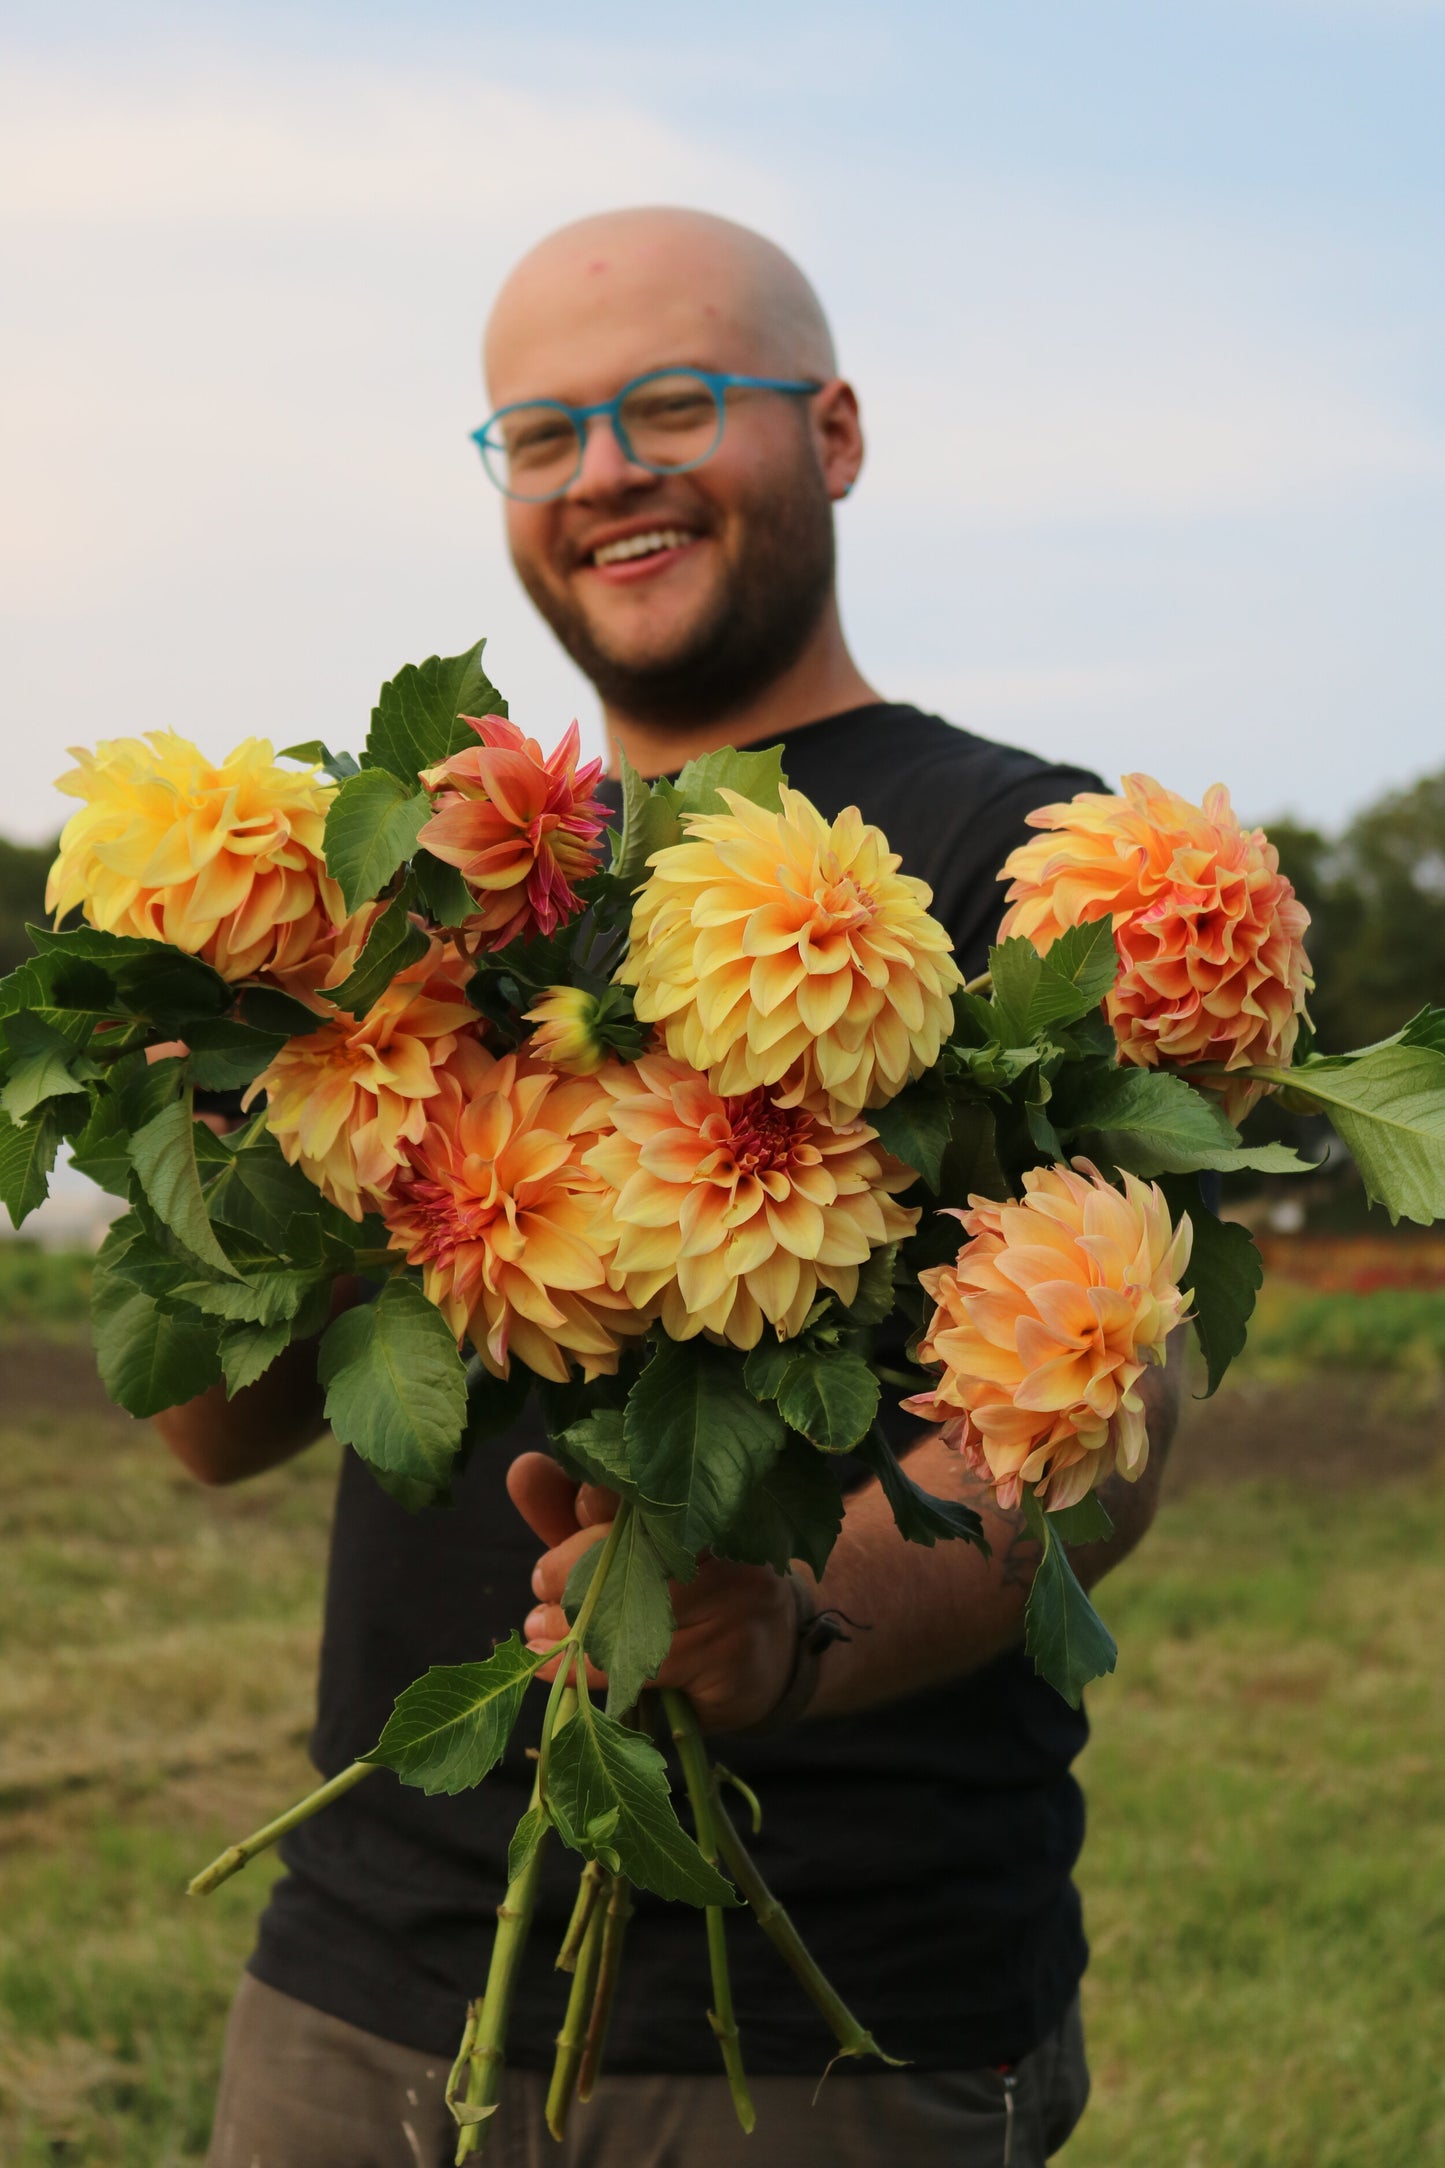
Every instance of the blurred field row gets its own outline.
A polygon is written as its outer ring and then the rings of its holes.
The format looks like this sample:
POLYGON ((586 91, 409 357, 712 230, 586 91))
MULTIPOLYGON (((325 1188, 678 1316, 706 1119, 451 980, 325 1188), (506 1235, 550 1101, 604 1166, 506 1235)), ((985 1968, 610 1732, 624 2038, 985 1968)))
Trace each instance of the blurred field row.
MULTIPOLYGON (((1121 1647, 1121 1672, 1090 1694, 1095 1733, 1085 1761, 1091 1831, 1082 1874, 1095 1957, 1087 1988, 1095 2100, 1065 2168, 1375 2168, 1376 2163, 1445 2164, 1445 2104, 1434 2028, 1445 1991, 1445 1690, 1438 1657, 1445 1592, 1445 1288, 1305 1288, 1274 1278, 1246 1361, 1214 1401, 1190 1406, 1158 1527, 1101 1595, 1121 1647)), ((302 1788, 335 1449, 330 1443, 239 1491, 206 1493, 175 1470, 150 1430, 109 1409, 93 1375, 83 1319, 87 1260, 1 1244, 0 1280, 0 2158, 8 2168, 191 2168, 203 2158, 221 2023, 269 1870, 256 1866, 203 1905, 181 1894, 194 1866, 302 1788)))

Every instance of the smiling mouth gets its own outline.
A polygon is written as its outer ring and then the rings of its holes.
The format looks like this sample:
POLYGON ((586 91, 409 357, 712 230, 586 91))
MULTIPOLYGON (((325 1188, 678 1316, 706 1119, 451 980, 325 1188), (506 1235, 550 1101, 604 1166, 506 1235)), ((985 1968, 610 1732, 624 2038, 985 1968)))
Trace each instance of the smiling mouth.
POLYGON ((591 553, 590 562, 599 568, 640 559, 685 548, 695 543, 700 538, 692 532, 668 528, 633 535, 601 545, 591 553))

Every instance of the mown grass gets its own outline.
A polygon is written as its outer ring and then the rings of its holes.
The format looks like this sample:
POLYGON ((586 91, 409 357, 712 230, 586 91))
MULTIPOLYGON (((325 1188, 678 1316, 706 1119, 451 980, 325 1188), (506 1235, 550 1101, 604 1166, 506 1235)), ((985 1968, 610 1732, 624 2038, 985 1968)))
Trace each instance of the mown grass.
MULTIPOLYGON (((1445 1989, 1445 1844, 1439 1620, 1445 1612, 1445 1470, 1434 1464, 1440 1419, 1415 1412, 1389 1481, 1369 1488, 1337 1452, 1326 1481, 1311 1481, 1314 1415, 1341 1398, 1331 1383, 1324 1398, 1239 1396, 1196 1413, 1170 1499, 1147 1545, 1101 1592, 1121 1645, 1120 1673, 1091 1694, 1094 1735, 1084 1766, 1091 1824, 1082 1877, 1094 1956, 1086 1997, 1096 2094, 1064 2168, 1440 2168, 1445 2156, 1437 2019, 1445 1989), (1247 1424, 1278 1453, 1223 1451, 1247 1424), (1273 1465, 1270 1481, 1225 1482, 1227 1471, 1273 1465)), ((173 1468, 152 1433, 100 1408, 72 1342, 48 1358, 31 1347, 0 1436, 0 2162, 20 2168, 194 2168, 203 2156, 224 2012, 271 1870, 261 1862, 204 1903, 180 1894, 196 1865, 307 1785, 305 1756, 334 1447, 231 1493, 204 1493, 173 1468)))

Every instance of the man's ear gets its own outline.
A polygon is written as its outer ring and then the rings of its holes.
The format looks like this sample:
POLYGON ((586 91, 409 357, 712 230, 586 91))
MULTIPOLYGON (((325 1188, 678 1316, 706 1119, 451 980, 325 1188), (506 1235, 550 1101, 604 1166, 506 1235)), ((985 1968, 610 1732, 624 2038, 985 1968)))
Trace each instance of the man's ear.
POLYGON ((858 401, 852 386, 843 379, 832 379, 813 397, 810 406, 810 420, 822 474, 830 498, 835 502, 848 494, 864 462, 864 444, 858 401))

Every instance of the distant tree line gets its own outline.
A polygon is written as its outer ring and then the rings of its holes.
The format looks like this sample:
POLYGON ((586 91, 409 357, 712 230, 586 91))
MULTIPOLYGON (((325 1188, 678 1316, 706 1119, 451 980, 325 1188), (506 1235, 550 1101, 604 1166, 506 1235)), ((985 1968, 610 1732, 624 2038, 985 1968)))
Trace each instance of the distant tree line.
POLYGON ((1308 1005, 1322 1052, 1346 1051, 1389 1035, 1427 1002, 1445 1006, 1445 773, 1443 769, 1366 807, 1337 838, 1286 820, 1270 822, 1268 831, 1279 852, 1281 865, 1313 918, 1306 943, 1318 986, 1308 1005))
MULTIPOLYGON (((1268 827, 1283 867, 1313 918, 1307 944, 1319 987, 1309 1005, 1322 1050, 1343 1051, 1388 1035, 1427 1001, 1445 1005, 1445 773, 1444 768, 1402 791, 1387 794, 1358 814, 1338 837, 1283 818, 1268 827)), ((0 840, 0 970, 10 971, 30 952, 23 926, 43 920, 45 879, 55 845, 23 846, 0 840)))
POLYGON ((45 923, 44 900, 47 871, 55 855, 55 844, 29 846, 14 844, 0 837, 0 972, 10 973, 33 951, 23 929, 28 924, 45 923))

